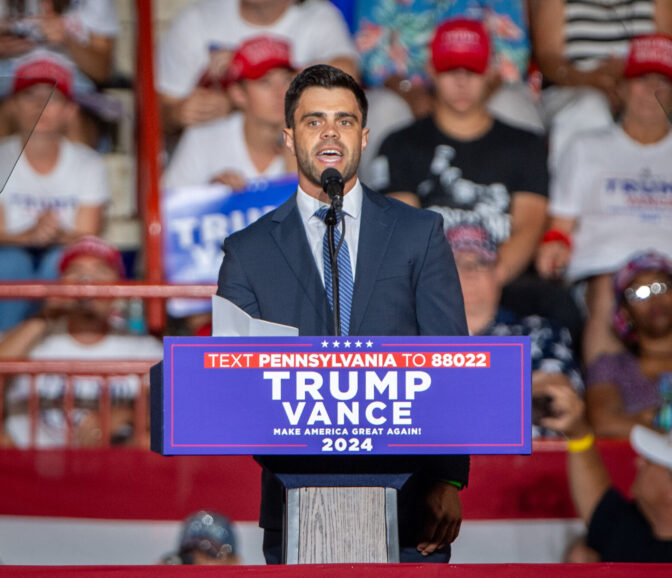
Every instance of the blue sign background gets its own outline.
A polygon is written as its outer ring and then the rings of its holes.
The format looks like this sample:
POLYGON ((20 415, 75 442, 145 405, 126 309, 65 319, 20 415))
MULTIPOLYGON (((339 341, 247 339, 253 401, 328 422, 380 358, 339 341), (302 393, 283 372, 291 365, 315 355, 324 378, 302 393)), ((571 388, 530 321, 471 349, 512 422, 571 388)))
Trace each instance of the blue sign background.
POLYGON ((164 190, 162 199, 163 245, 164 272, 166 280, 172 282, 216 282, 222 254, 221 247, 225 237, 245 227, 285 201, 295 192, 298 181, 295 174, 276 179, 260 179, 249 183, 247 188, 241 191, 234 191, 223 185, 211 185, 184 187, 164 190))
MULTIPOLYGON (((216 283, 219 270, 223 256, 222 245, 227 236, 247 226, 288 199, 297 189, 298 177, 294 174, 272 179, 258 179, 249 182, 246 190, 232 191, 230 187, 222 185, 207 185, 173 188, 162 191, 163 259, 164 277, 166 281, 174 283, 216 283)), ((180 299, 170 299, 167 304, 169 314, 178 317, 211 311, 211 300, 180 299)))
POLYGON ((163 454, 422 454, 528 454, 531 450, 531 406, 529 337, 372 337, 220 338, 169 337, 164 339, 163 428, 163 454), (225 354, 226 365, 232 363, 233 355, 258 359, 258 354, 347 354, 389 354, 416 353, 424 355, 428 367, 324 368, 251 367, 205 368, 206 354, 225 354), (359 402, 359 424, 336 424, 338 400, 330 396, 329 381, 331 372, 337 372, 340 392, 348 389, 349 373, 356 373, 359 385, 356 397, 341 402, 351 408, 353 402, 359 402), (397 372, 398 394, 396 399, 389 399, 388 391, 375 393, 374 399, 365 399, 366 374, 373 371, 380 379, 388 372, 397 372), (311 372, 307 377, 322 376, 325 382, 318 392, 324 399, 297 399, 295 381, 298 372, 311 372), (404 382, 407 372, 422 372, 431 379, 431 386, 406 400, 404 382), (455 367, 455 353, 488 353, 490 367, 455 367), (286 372, 289 378, 282 381, 280 400, 272 400, 272 380, 264 378, 264 372, 286 372), (403 408, 410 424, 393 424, 393 403, 408 402, 403 408), (365 410, 373 401, 385 404, 384 408, 377 407, 371 415, 387 420, 382 424, 367 423, 365 410), (332 423, 307 423, 318 402, 332 423), (297 424, 292 426, 289 418, 302 400, 306 403, 297 424), (439 362, 450 361, 452 367, 432 367, 432 360, 439 362), (289 414, 282 402, 289 402, 289 414))

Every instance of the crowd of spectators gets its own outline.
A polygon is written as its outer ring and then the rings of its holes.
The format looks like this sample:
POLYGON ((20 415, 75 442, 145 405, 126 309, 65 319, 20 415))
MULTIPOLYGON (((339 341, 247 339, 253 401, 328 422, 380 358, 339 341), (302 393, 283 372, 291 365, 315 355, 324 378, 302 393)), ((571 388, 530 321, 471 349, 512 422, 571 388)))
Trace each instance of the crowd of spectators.
MULTIPOLYGON (((292 174, 295 166, 283 143, 284 93, 296 71, 316 62, 338 66, 362 82, 371 103, 369 146, 359 176, 371 187, 411 205, 440 213, 460 274, 471 335, 531 335, 534 392, 552 399, 535 427, 535 435, 630 437, 636 432, 636 448, 653 444, 643 427, 662 432, 672 429, 672 141, 668 117, 672 114, 672 2, 668 0, 555 0, 355 1, 344 14, 329 0, 192 0, 177 14, 159 39, 154 55, 165 151, 162 186, 173 188, 218 184, 240 192, 252 180, 292 174)), ((121 254, 103 239, 110 193, 94 114, 114 73, 113 51, 119 25, 113 0, 0 2, 0 157, 18 160, 0 168, 0 280, 58 279, 76 282, 114 282, 137 273, 126 269, 121 254)), ((154 336, 130 334, 114 301, 48 300, 44 303, 0 300, 0 358, 160 358, 162 349, 154 336)), ((36 442, 42 446, 64 444, 63 378, 43 375, 39 380, 40 420, 36 442)), ((100 382, 86 378, 75 383, 74 438, 77 446, 101 443, 95 402, 100 396, 100 382)), ((22 447, 28 443, 27 382, 18 377, 5 391, 3 444, 22 447)), ((127 442, 139 384, 124 378, 112 386, 112 443, 127 442)), ((579 513, 593 528, 609 483, 602 477, 588 507, 578 500, 579 513)), ((670 472, 672 458, 652 459, 670 472)), ((194 528, 212 514, 200 513, 192 520, 194 528)), ((586 441, 586 463, 594 447, 586 441)), ((586 467, 577 457, 571 468, 586 467)))

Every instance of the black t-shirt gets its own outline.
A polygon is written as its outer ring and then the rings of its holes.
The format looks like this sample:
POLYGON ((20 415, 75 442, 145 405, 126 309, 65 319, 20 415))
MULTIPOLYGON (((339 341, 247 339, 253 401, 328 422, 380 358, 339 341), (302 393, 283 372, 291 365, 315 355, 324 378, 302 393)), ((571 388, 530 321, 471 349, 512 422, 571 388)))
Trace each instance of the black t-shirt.
POLYGON ((637 507, 635 503, 627 501, 616 489, 612 488, 607 491, 594 512, 588 528, 587 545, 599 553, 603 562, 625 562, 638 563, 642 562, 659 563, 672 562, 672 540, 663 541, 655 538, 647 521, 637 507))
POLYGON ((548 197, 547 151, 543 139, 531 133, 495 120, 487 133, 474 140, 457 140, 442 132, 430 116, 389 135, 384 141, 372 166, 373 186, 384 193, 409 191, 418 194, 422 208, 429 208, 443 214, 446 229, 458 223, 481 224, 488 230, 497 244, 508 239, 510 235, 510 215, 511 195, 517 192, 529 192, 548 197))

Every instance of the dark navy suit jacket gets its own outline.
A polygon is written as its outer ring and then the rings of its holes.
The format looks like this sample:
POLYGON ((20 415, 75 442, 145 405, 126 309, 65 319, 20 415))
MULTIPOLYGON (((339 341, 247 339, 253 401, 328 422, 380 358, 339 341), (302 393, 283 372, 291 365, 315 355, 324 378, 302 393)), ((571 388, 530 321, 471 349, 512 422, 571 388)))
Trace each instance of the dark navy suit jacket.
MULTIPOLYGON (((375 336, 382 335, 468 335, 460 284, 452 253, 443 233, 442 217, 436 213, 410 207, 364 187, 359 240, 349 335, 375 336)), ((333 335, 333 320, 325 289, 310 249, 294 195, 285 203, 253 224, 227 238, 224 244, 225 256, 219 273, 218 294, 230 300, 256 318, 298 327, 300 335, 313 336, 333 335)), ((290 471, 307 467, 314 472, 412 472, 436 479, 452 479, 466 484, 468 480, 469 456, 333 456, 304 458, 280 458, 260 460, 265 466, 290 471)), ((279 486, 266 467, 264 471, 261 517, 262 527, 277 529, 281 527, 282 499, 279 486)))

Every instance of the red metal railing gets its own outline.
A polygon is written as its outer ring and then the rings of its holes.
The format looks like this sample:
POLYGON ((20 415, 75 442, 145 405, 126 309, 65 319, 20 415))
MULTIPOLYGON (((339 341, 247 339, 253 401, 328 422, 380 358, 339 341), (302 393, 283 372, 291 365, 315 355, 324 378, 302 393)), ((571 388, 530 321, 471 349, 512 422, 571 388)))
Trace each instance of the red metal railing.
POLYGON ((140 298, 161 303, 162 299, 173 298, 207 298, 216 292, 216 285, 198 284, 156 284, 149 282, 138 282, 130 281, 111 284, 79 284, 59 282, 44 282, 6 282, 0 283, 0 299, 45 299, 51 297, 76 298, 140 298))
MULTIPOLYGON (((80 298, 144 298, 148 328, 152 333, 161 334, 165 326, 164 299, 176 297, 201 298, 213 295, 215 285, 165 285, 163 277, 161 239, 162 232, 159 183, 160 167, 159 161, 162 145, 158 102, 154 82, 154 39, 151 0, 136 0, 136 86, 137 202, 143 229, 143 237, 145 280, 140 282, 127 282, 112 284, 73 284, 54 282, 27 283, 21 282, 0 283, 0 299, 45 299, 51 297, 80 298)), ((125 374, 138 375, 144 385, 135 402, 135 440, 137 444, 146 428, 146 378, 150 362, 132 361, 63 361, 0 360, 0 420, 4 413, 4 383, 8 375, 17 374, 29 375, 30 391, 27 404, 31 420, 31 446, 35 443, 40 401, 35 376, 45 373, 54 373, 66 376, 62 410, 67 417, 76 408, 72 377, 79 375, 103 376, 99 402, 103 446, 109 443, 109 413, 110 409, 109 378, 125 374)), ((68 446, 72 443, 72 421, 66 418, 68 446)))
MULTIPOLYGON (((100 435, 97 445, 105 447, 110 446, 112 433, 110 422, 113 401, 110 394, 110 379, 117 377, 128 378, 134 376, 138 379, 139 385, 138 390, 132 401, 133 423, 133 445, 146 448, 148 436, 148 370, 157 360, 146 361, 130 360, 36 360, 15 359, 0 361, 0 416, 7 418, 12 414, 25 415, 28 419, 28 447, 38 446, 38 430, 40 423, 41 399, 37 381, 39 375, 60 375, 64 381, 63 394, 58 404, 52 403, 49 409, 62 411, 64 427, 62 445, 66 447, 75 447, 75 429, 73 415, 79 404, 75 392, 77 376, 95 377, 99 382, 100 394, 95 400, 87 399, 89 410, 93 410, 98 419, 100 435), (27 399, 8 403, 5 393, 10 376, 26 376, 29 381, 29 389, 27 399), (21 409, 11 408, 11 403, 21 409)), ((7 435, 5 443, 12 443, 7 435)))
MULTIPOLYGON (((141 384, 138 394, 133 401, 133 445, 146 447, 147 429, 148 369, 155 361, 99 360, 92 361, 70 360, 42 360, 8 359, 0 361, 0 420, 7 414, 5 394, 6 385, 10 376, 27 375, 29 380, 29 391, 25 412, 29 419, 29 443, 31 447, 36 445, 40 410, 40 395, 37 385, 37 375, 55 374, 64 376, 64 393, 60 408, 65 419, 65 445, 72 448, 74 441, 74 430, 71 417, 77 405, 74 377, 79 376, 100 377, 101 389, 96 410, 100 420, 100 446, 110 446, 110 419, 112 404, 109 389, 110 380, 119 376, 137 376, 141 384)), ((125 282, 113 284, 79 284, 56 282, 25 283, 21 282, 0 283, 0 299, 22 298, 27 299, 45 299, 51 297, 74 298, 96 298, 109 299, 137 297, 161 303, 164 299, 176 297, 199 298, 209 297, 217 288, 213 285, 166 285, 143 282, 125 282)))
POLYGON ((163 299, 171 297, 205 297, 213 292, 203 286, 183 286, 175 290, 164 284, 162 261, 162 231, 159 181, 162 144, 158 102, 154 81, 154 37, 151 0, 136 0, 136 80, 135 84, 137 171, 137 205, 143 229, 143 238, 145 282, 120 284, 107 290, 89 285, 78 288, 63 285, 56 289, 55 285, 31 283, 0 283, 0 298, 28 298, 41 299, 49 296, 72 297, 141 297, 146 299, 145 312, 150 333, 159 334, 165 329, 165 309, 163 299))
MULTIPOLYGON (((158 285, 163 283, 163 272, 161 254, 161 220, 159 178, 159 158, 161 150, 161 135, 159 111, 154 82, 154 64, 153 59, 154 41, 151 0, 136 0, 137 32, 136 63, 137 184, 138 206, 144 229, 145 278, 148 283, 158 285)), ((148 299, 146 303, 147 326, 152 333, 160 333, 165 327, 165 305, 160 299, 148 299)))

